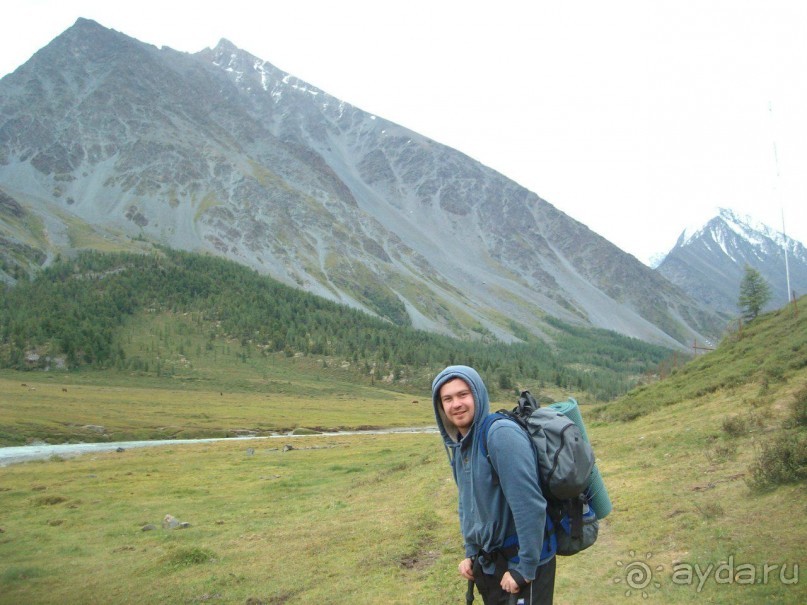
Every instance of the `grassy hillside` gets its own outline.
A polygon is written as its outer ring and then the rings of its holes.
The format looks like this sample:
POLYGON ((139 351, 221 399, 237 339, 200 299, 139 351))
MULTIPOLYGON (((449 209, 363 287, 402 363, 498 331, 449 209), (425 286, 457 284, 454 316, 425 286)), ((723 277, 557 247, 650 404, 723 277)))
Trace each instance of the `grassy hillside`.
POLYGON ((70 369, 108 369, 156 377, 185 375, 185 370, 236 356, 243 361, 280 354, 321 359, 323 364, 347 368, 353 380, 367 384, 383 381, 403 391, 428 388, 433 373, 458 359, 475 366, 491 375, 491 389, 511 390, 524 381, 585 393, 604 401, 627 391, 643 373, 653 370, 671 351, 602 330, 584 329, 553 321, 552 342, 545 342, 525 334, 523 343, 506 344, 493 340, 481 326, 475 340, 459 340, 396 325, 284 285, 228 260, 165 250, 156 255, 83 253, 74 259, 57 262, 37 275, 35 279, 0 291, 0 367, 19 369, 52 369, 61 364, 70 369))
MULTIPOLYGON (((114 332, 114 347, 120 347, 124 363, 105 368, 87 365, 68 370, 34 368, 28 371, 0 370, 0 388, 8 405, 0 406, 0 445, 20 445, 34 441, 64 442, 264 435, 303 427, 348 428, 422 426, 434 423, 427 392, 431 377, 428 365, 397 373, 389 368, 376 374, 373 364, 326 354, 274 352, 257 343, 230 337, 215 323, 201 319, 202 311, 139 310, 124 318, 114 332), (423 378, 406 380, 415 373, 423 378)), ((556 398, 565 397, 570 391, 545 382, 545 393, 556 398)), ((491 389, 506 398, 513 390, 497 388, 501 370, 491 374, 491 389)), ((459 352, 447 349, 445 361, 464 359, 459 352)), ((583 400, 591 397, 578 390, 572 391, 583 400)))
POLYGON ((734 398, 737 413, 742 412, 759 400, 765 400, 770 389, 793 381, 807 365, 807 332, 806 297, 800 300, 801 314, 794 306, 788 306, 764 316, 746 325, 738 325, 733 332, 726 335, 717 350, 696 358, 681 368, 673 369, 670 376, 661 382, 638 387, 617 401, 598 409, 598 417, 611 420, 631 420, 661 408, 684 401, 695 400, 717 392, 733 393, 750 385, 759 391, 753 400, 734 398))
MULTIPOLYGON (((462 602, 465 585, 455 571, 462 552, 456 517, 456 493, 438 436, 436 435, 327 436, 219 443, 124 451, 0 468, 0 603, 361 603, 437 604, 462 602), (167 513, 191 524, 187 529, 162 529, 161 521, 167 513)), ((785 310, 764 316, 712 352, 679 369, 673 376, 609 404, 584 405, 583 414, 615 509, 602 523, 599 541, 584 554, 559 560, 556 604, 645 602, 674 603, 704 602, 742 604, 807 602, 807 585, 804 580, 805 500, 807 377, 804 319, 785 310), (641 413, 626 413, 634 405, 641 413)), ((428 416, 428 392, 419 392, 419 404, 391 402, 384 409, 410 406, 428 416)), ((132 417, 138 417, 148 396, 132 403, 132 417)), ((296 404, 286 411, 298 422, 304 406, 296 404)), ((511 405, 510 396, 499 394, 492 405, 511 405)))

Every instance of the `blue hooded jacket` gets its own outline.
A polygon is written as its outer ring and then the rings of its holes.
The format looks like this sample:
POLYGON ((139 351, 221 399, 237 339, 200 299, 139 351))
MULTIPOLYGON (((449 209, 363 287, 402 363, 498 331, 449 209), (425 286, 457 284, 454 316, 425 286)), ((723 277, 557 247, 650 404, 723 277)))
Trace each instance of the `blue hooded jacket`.
MULTIPOLYGON (((467 557, 472 557, 483 551, 489 553, 507 546, 518 545, 518 555, 509 561, 509 569, 515 571, 528 581, 534 580, 537 566, 549 561, 555 553, 550 540, 544 540, 546 520, 546 501, 540 488, 534 450, 526 432, 510 419, 501 419, 491 424, 487 438, 488 460, 480 449, 476 433, 483 420, 489 413, 489 397, 483 381, 475 369, 465 366, 449 366, 434 379, 432 386, 433 403, 437 424, 449 454, 459 494, 459 517, 467 557), (473 423, 466 434, 462 435, 445 413, 439 396, 442 385, 456 378, 462 379, 471 388, 475 406, 473 423)), ((484 563, 484 573, 494 573, 493 563, 484 563)))

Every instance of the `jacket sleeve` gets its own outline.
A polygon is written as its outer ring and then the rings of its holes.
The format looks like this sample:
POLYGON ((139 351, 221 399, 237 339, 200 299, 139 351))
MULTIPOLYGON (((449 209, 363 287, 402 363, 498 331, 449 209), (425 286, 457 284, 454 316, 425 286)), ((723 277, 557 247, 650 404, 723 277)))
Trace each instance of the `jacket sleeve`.
POLYGON ((519 562, 510 564, 525 580, 532 581, 539 563, 543 544, 546 516, 546 500, 540 488, 535 455, 530 439, 523 429, 511 422, 502 422, 493 423, 488 434, 488 451, 492 465, 498 476, 502 491, 513 516, 519 545, 519 562))

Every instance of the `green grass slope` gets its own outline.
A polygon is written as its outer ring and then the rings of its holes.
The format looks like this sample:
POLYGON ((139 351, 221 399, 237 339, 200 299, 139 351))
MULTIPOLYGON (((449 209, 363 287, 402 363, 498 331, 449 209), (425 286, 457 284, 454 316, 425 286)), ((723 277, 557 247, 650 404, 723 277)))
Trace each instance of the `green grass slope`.
MULTIPOLYGON (((116 452, 0 468, 0 603, 364 603, 462 603, 465 585, 455 569, 463 554, 456 516, 456 493, 439 436, 409 435, 324 436, 215 443, 116 452), (167 513, 191 525, 184 529, 163 529, 160 523, 167 513)), ((600 540, 586 552, 559 561, 556 604, 647 602, 670 603, 806 603, 807 587, 803 578, 805 521, 805 426, 807 401, 804 318, 786 309, 762 317, 668 378, 609 404, 584 405, 582 410, 614 508, 601 525, 600 540)), ((428 414, 428 393, 420 392, 419 404, 390 401, 390 407, 424 405, 420 413, 428 414)), ((493 406, 511 405, 510 395, 498 395, 493 406)))
MULTIPOLYGON (((795 380, 807 366, 807 331, 806 298, 801 298, 801 314, 796 306, 789 306, 763 316, 725 336, 718 348, 707 355, 701 355, 681 368, 673 369, 671 376, 660 382, 638 387, 609 405, 600 407, 597 412, 598 417, 611 420, 630 420, 683 401, 695 400, 717 392, 730 392, 749 386, 758 387, 759 397, 764 400, 769 389, 775 389, 795 380)), ((735 399, 738 412, 742 411, 744 401, 735 399)))
POLYGON ((586 554, 587 581, 596 584, 602 601, 617 602, 616 587, 624 598, 654 598, 661 602, 770 603, 804 603, 807 595, 803 574, 807 522, 804 517, 807 473, 807 318, 790 307, 764 316, 725 338, 717 349, 690 362, 667 379, 636 389, 614 402, 596 407, 587 414, 602 470, 614 502, 614 512, 604 522, 604 541, 586 554))

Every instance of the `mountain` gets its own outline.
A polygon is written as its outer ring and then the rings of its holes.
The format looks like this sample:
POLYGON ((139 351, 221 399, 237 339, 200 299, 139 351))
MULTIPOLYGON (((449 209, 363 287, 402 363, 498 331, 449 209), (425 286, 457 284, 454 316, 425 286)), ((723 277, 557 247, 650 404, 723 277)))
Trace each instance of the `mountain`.
POLYGON ((193 54, 148 45, 82 18, 0 83, 0 192, 0 233, 3 255, 0 266, 7 281, 76 249, 145 250, 152 243, 228 257, 298 288, 365 310, 396 323, 442 333, 513 340, 526 331, 550 339, 555 331, 550 318, 578 325, 604 328, 654 343, 675 346, 719 332, 723 322, 712 310, 530 191, 458 151, 345 103, 223 40, 216 47, 193 54))
MULTIPOLYGON (((718 215, 699 228, 683 231, 675 246, 657 267, 658 272, 688 293, 692 297, 705 303, 718 311, 736 316, 739 310, 738 306, 739 290, 746 264, 757 269, 770 286, 772 297, 767 309, 779 308, 788 302, 785 256, 785 239, 782 233, 726 209, 720 209, 718 215)), ((807 249, 799 242, 789 238, 786 243, 791 290, 802 294, 807 291, 807 249)))

